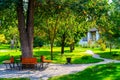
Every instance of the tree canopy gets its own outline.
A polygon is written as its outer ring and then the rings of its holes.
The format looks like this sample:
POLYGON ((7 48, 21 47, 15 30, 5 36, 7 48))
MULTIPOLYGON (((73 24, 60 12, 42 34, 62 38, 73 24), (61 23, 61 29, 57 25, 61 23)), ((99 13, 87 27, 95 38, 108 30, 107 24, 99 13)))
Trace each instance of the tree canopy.
MULTIPOLYGON (((1 23, 0 28, 1 29, 0 33, 4 33, 8 29, 14 28, 14 29, 18 28, 18 32, 19 32, 22 54, 23 57, 32 57, 33 51, 32 52, 33 46, 33 42, 34 34, 36 38, 36 35, 41 37, 44 38, 40 40, 45 41, 51 44, 51 57, 53 57, 52 53, 53 51, 53 47, 55 42, 60 44, 61 48, 61 53, 64 53, 64 47, 67 43, 70 46, 76 44, 80 39, 90 28, 94 27, 99 28, 97 29, 103 33, 101 34, 107 38, 111 37, 118 37, 119 39, 120 32, 119 34, 120 26, 120 14, 120 7, 119 0, 113 0, 113 2, 109 3, 108 0, 0 0, 0 19, 1 23)), ((13 36, 13 34, 17 34, 18 36, 18 33, 11 33, 13 36)))

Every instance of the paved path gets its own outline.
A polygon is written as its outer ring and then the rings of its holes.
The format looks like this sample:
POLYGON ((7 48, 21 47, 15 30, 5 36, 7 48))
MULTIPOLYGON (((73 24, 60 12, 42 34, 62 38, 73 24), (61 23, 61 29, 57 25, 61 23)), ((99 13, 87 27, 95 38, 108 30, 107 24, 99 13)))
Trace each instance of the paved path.
POLYGON ((116 62, 116 63, 120 62, 120 61, 108 59, 102 58, 98 55, 93 53, 93 52, 89 50, 85 51, 89 54, 90 54, 95 58, 99 59, 103 59, 104 61, 96 63, 86 64, 50 64, 48 68, 42 71, 34 70, 20 70, 22 71, 14 70, 6 70, 5 66, 4 65, 0 65, 0 78, 12 78, 23 77, 27 77, 31 79, 32 80, 41 80, 39 79, 43 80, 47 80, 49 77, 54 76, 60 75, 69 74, 77 72, 82 71, 88 67, 91 66, 100 64, 104 64, 112 62, 116 62))

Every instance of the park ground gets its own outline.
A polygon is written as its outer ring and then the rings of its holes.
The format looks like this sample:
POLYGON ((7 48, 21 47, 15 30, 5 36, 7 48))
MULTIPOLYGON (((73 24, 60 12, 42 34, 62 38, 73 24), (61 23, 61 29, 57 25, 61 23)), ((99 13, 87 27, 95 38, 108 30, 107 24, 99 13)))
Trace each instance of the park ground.
MULTIPOLYGON (((119 74, 120 68, 120 64, 115 62, 114 60, 119 60, 119 49, 113 49, 111 54, 110 52, 109 54, 109 49, 108 49, 105 51, 101 51, 100 49, 96 48, 92 49, 90 48, 86 48, 76 47, 76 49, 71 53, 69 52, 69 48, 67 47, 65 48, 65 52, 64 56, 61 57, 60 52, 60 47, 55 47, 54 50, 54 58, 53 63, 49 65, 49 66, 46 70, 42 71, 25 71, 23 73, 21 73, 21 71, 16 72, 19 73, 23 74, 26 72, 29 77, 25 79, 27 80, 27 79, 29 80, 29 78, 35 80, 44 79, 44 80, 49 77, 53 77, 48 79, 51 80, 78 80, 80 78, 82 80, 88 80, 88 78, 92 80, 119 80, 120 78, 119 79, 120 72, 119 74), (66 57, 71 57, 72 59, 71 64, 66 65, 66 57), (93 54, 88 54, 88 51, 92 51, 97 54, 101 56, 97 57, 99 56, 93 56, 93 54), (35 79, 34 76, 36 76, 31 74, 33 73, 40 74, 44 74, 35 79), (55 77, 50 76, 52 70, 55 77), (55 73, 55 71, 61 72, 61 74, 55 73), (108 58, 106 59, 109 61, 105 62, 106 60, 103 59, 108 58), (46 72, 46 71, 50 71, 51 72, 46 72), (65 75, 68 74, 70 75, 65 75), (96 57, 98 58, 95 58, 96 57), (96 64, 98 65, 95 65, 96 64), (92 75, 89 75, 90 74, 92 75)), ((15 56, 17 59, 21 54, 19 49, 12 49, 14 50, 9 49, 9 46, 3 45, 4 46, 0 47, 0 62, 2 66, 1 71, 3 71, 2 73, 6 71, 4 65, 2 65, 2 61, 10 58, 8 57, 10 56, 15 56)), ((41 55, 45 55, 49 60, 50 58, 50 48, 48 47, 43 47, 41 48, 35 48, 34 51, 34 56, 37 57, 39 62, 39 56, 41 55)), ((18 74, 16 75, 20 77, 19 78, 13 77, 10 75, 14 75, 9 73, 9 79, 12 80, 21 80, 26 77, 24 75, 21 79, 20 76, 20 74, 18 74), (15 79, 10 79, 13 78, 15 79)), ((6 80, 5 73, 4 75, 0 75, 5 77, 3 77, 2 79, 2 76, 0 80, 4 80, 3 78, 5 78, 6 80)), ((12 72, 14 72, 13 70, 12 72)))

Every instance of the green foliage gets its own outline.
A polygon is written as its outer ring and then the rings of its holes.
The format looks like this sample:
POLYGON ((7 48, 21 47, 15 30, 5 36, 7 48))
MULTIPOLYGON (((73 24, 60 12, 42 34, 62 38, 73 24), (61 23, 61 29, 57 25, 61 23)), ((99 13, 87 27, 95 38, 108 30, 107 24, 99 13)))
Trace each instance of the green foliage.
POLYGON ((102 38, 97 41, 97 42, 100 46, 101 50, 105 51, 106 50, 106 46, 105 42, 102 38))
POLYGON ((0 34, 0 43, 6 43, 7 41, 4 34, 0 34))
POLYGON ((105 10, 103 14, 101 14, 101 15, 97 21, 97 26, 98 24, 99 29, 101 32, 99 33, 103 36, 101 37, 104 37, 105 40, 111 44, 114 43, 114 46, 115 45, 119 45, 117 44, 116 44, 115 43, 119 41, 119 39, 118 39, 120 35, 119 32, 120 31, 119 27, 120 23, 119 25, 120 18, 119 20, 120 16, 119 13, 120 15, 119 7, 120 9, 119 5, 120 5, 118 0, 113 0, 113 2, 105 6, 106 8, 106 12, 105 10))
POLYGON ((38 37, 34 37, 34 47, 42 47, 44 45, 44 41, 38 37))
MULTIPOLYGON (((118 42, 119 42, 119 39, 118 39, 120 35, 119 31, 120 31, 119 27, 120 23, 120 13, 119 0, 113 0, 113 2, 109 4, 108 1, 109 0, 83 0, 85 1, 79 0, 37 0, 36 4, 35 13, 35 21, 35 25, 37 29, 35 29, 34 33, 35 32, 39 32, 37 31, 35 30, 39 29, 41 34, 35 34, 36 36, 40 36, 40 38, 43 33, 44 37, 42 37, 42 41, 44 39, 45 41, 53 44, 54 42, 54 41, 59 44, 61 44, 61 36, 62 38, 64 34, 65 36, 65 43, 67 43, 67 45, 74 43, 77 43, 82 36, 86 33, 88 29, 92 27, 97 27, 101 31, 101 35, 103 36, 105 40, 111 42, 111 43, 118 42)), ((17 34, 17 38, 19 39, 18 34, 16 28, 12 29, 12 28, 17 26, 18 25, 17 21, 16 6, 17 5, 16 3, 20 1, 18 0, 0 0, 0 20, 2 24, 0 27, 0 34, 4 34, 3 33, 8 37, 6 38, 10 40, 10 37, 13 37, 14 34, 17 34), (7 28, 10 27, 9 29, 7 28), (12 30, 14 30, 15 29, 15 31, 12 30)), ((101 43, 101 49, 105 50, 105 44, 101 43)), ((36 42, 35 45, 36 45, 40 42, 34 41, 36 42)), ((25 16, 26 18, 26 13, 25 16)))
POLYGON ((101 45, 101 50, 105 51, 106 49, 106 45, 104 43, 101 43, 100 47, 101 45))

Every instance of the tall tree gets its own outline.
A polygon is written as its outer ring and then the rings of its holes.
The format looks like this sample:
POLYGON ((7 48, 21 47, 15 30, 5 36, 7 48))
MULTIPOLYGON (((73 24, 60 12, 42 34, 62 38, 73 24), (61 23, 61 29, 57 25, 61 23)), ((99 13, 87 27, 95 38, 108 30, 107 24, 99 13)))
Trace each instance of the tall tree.
POLYGON ((21 47, 22 51, 22 57, 32 57, 33 55, 33 35, 34 27, 33 29, 34 25, 34 14, 35 0, 28 0, 28 7, 26 15, 27 13, 27 19, 25 19, 25 12, 23 8, 24 8, 23 5, 23 0, 19 0, 18 5, 17 3, 17 8, 18 22, 18 28, 20 36, 21 47))
POLYGON ((61 10, 61 5, 59 0, 48 0, 41 2, 41 3, 37 9, 35 10, 39 12, 38 17, 39 15, 39 19, 37 21, 39 22, 40 20, 40 26, 41 28, 40 29, 44 30, 46 32, 46 36, 50 44, 51 50, 51 54, 50 52, 51 58, 52 60, 53 58, 53 49, 54 43, 56 36, 58 28, 59 21, 60 19, 60 15, 59 17, 60 12, 62 9, 61 10))
POLYGON ((18 21, 18 27, 20 38, 21 47, 22 53, 22 57, 32 57, 33 55, 33 50, 32 52, 33 48, 33 33, 34 27, 33 29, 34 24, 33 26, 34 22, 33 24, 34 20, 34 16, 33 18, 34 14, 35 0, 24 0, 25 2, 27 1, 28 5, 27 14, 24 10, 24 4, 23 0, 14 0, 15 1, 11 0, 1 0, 0 3, 0 10, 2 11, 9 8, 13 8, 12 7, 16 9, 17 16, 18 18, 17 17, 18 21), (27 17, 24 16, 27 15, 27 17), (13 7, 14 6, 16 7, 13 7))
POLYGON ((109 42, 110 52, 111 53, 112 46, 116 41, 119 37, 120 35, 119 33, 120 29, 119 30, 120 23, 119 25, 120 18, 119 20, 120 16, 120 12, 119 7, 120 9, 119 4, 120 6, 119 1, 120 0, 113 0, 113 2, 109 3, 107 2, 101 4, 106 5, 102 7, 104 8, 98 8, 98 10, 96 11, 102 10, 102 14, 101 12, 99 16, 97 16, 97 23, 98 27, 101 32, 102 37, 104 37, 104 39, 105 39, 108 44, 109 42))

